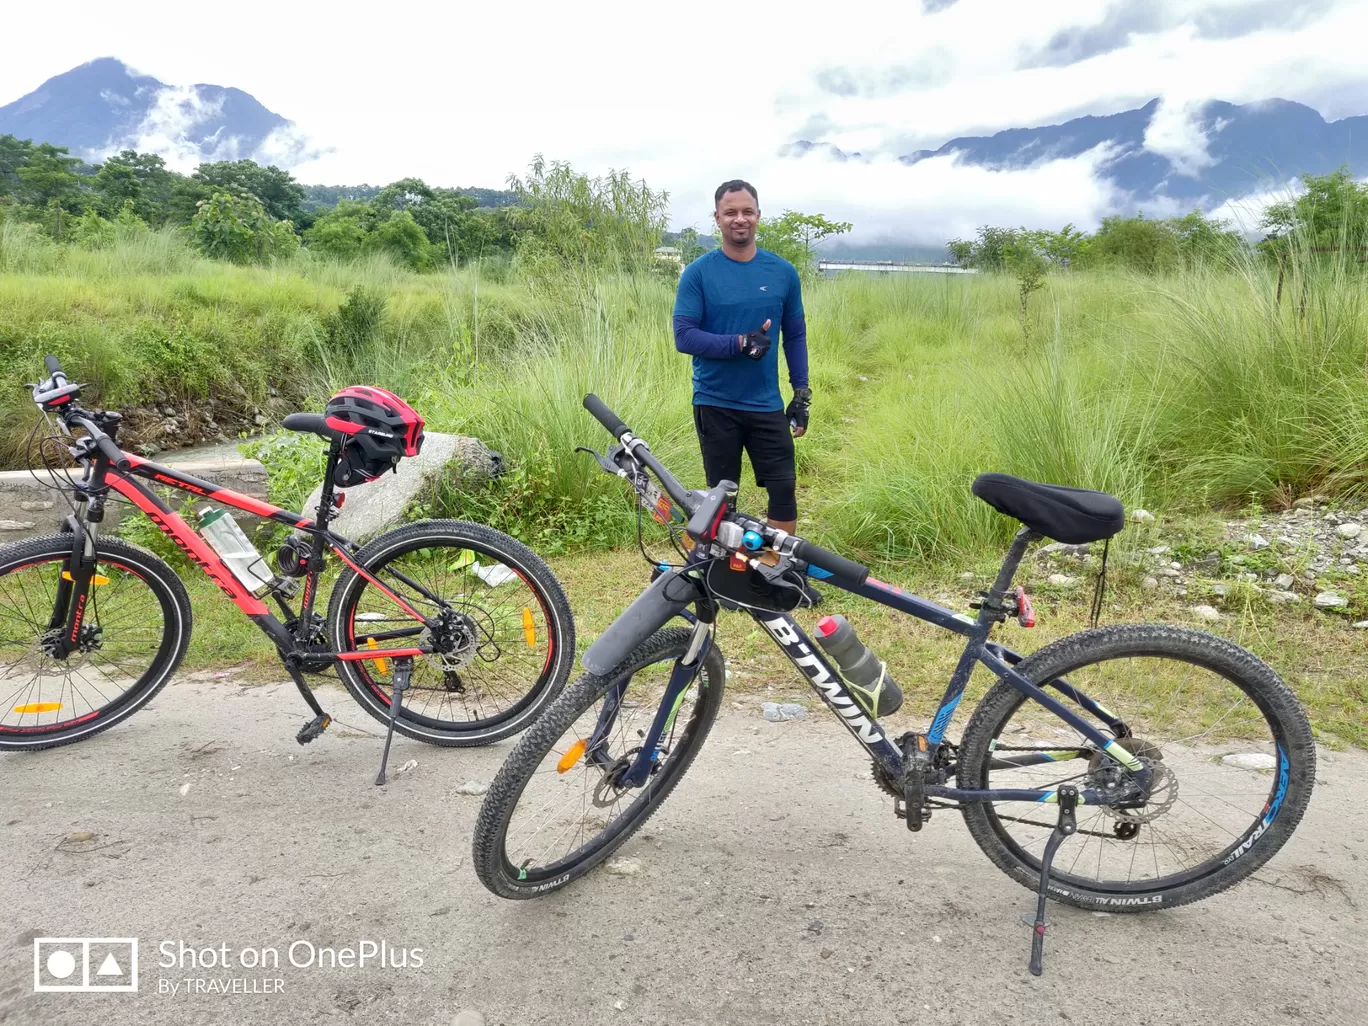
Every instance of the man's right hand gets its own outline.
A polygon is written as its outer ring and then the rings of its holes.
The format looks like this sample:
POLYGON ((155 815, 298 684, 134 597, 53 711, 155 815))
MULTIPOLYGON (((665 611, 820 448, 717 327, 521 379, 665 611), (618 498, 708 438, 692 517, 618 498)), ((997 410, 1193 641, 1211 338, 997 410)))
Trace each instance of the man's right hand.
POLYGON ((759 330, 738 336, 741 353, 756 361, 762 359, 771 347, 772 340, 767 333, 772 321, 768 318, 759 330))

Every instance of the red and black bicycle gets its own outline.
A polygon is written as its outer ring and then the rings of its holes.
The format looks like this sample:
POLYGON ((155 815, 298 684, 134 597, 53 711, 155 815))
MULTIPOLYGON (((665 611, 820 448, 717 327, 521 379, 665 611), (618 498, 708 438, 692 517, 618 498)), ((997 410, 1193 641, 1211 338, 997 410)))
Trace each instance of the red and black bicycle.
POLYGON ((55 357, 47 357, 48 380, 31 387, 46 424, 72 462, 61 489, 73 506, 61 533, 0 547, 0 750, 32 750, 81 741, 130 717, 165 685, 181 661, 189 639, 193 612, 185 587, 167 562, 140 547, 99 534, 107 500, 120 496, 148 516, 273 642, 314 717, 296 736, 301 745, 319 736, 331 722, 304 678, 333 668, 365 711, 408 737, 445 747, 489 744, 523 730, 564 686, 575 647, 572 615, 558 580, 540 558, 516 540, 482 525, 446 519, 411 523, 358 546, 328 529, 345 500, 338 488, 373 480, 421 447, 423 422, 401 399, 379 389, 352 387, 333 397, 325 414, 293 414, 283 421, 289 430, 316 433, 329 443, 322 497, 313 516, 292 512, 124 451, 116 443, 120 414, 79 407, 80 385, 68 381, 55 357), (247 541, 222 508, 229 507, 295 529, 276 554, 277 571, 271 571, 247 543, 234 552, 232 537, 247 541), (177 488, 218 509, 201 510, 201 535, 148 485, 177 488), (328 570, 329 552, 341 563, 325 616, 315 611, 319 584, 328 570))

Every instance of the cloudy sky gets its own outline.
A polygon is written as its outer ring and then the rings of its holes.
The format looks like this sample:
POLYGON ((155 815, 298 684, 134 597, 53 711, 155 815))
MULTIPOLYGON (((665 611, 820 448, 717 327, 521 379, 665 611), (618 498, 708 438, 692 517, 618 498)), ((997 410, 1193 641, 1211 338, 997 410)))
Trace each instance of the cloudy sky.
MULTIPOLYGON (((706 224, 715 182, 742 175, 760 187, 763 208, 817 210, 855 222, 863 242, 888 235, 939 241, 985 223, 1092 224, 1123 201, 1086 156, 1007 173, 961 167, 944 158, 902 167, 894 159, 916 148, 936 148, 950 138, 1123 110, 1160 95, 1171 112, 1208 98, 1245 102, 1277 96, 1310 104, 1331 119, 1368 112, 1368 74, 1362 61, 1368 22, 1366 0, 841 0, 837 3, 700 1, 670 6, 608 0, 470 4, 416 0, 390 5, 240 0, 230 8, 162 0, 63 4, 60 32, 40 4, 6 12, 7 35, 29 41, 0 61, 0 104, 19 97, 52 75, 99 56, 114 56, 170 84, 206 82, 239 87, 296 123, 322 155, 294 170, 304 182, 381 183, 409 174, 443 185, 500 185, 538 151, 594 172, 625 167, 671 193, 675 224, 706 224), (862 164, 779 157, 783 145, 799 138, 828 142, 873 158, 862 164)), ((1194 143, 1178 118, 1152 141, 1180 162, 1194 143)))

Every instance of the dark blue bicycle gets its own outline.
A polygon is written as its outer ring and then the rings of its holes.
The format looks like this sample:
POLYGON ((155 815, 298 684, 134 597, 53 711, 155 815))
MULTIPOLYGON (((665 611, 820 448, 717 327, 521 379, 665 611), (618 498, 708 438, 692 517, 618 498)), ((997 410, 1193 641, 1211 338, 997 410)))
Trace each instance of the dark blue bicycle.
POLYGON ((1125 524, 1121 502, 1108 495, 985 473, 973 483, 975 495, 1022 523, 999 574, 971 618, 873 579, 868 569, 731 508, 736 485, 726 481, 707 492, 686 491, 612 411, 591 394, 584 405, 618 440, 599 463, 633 484, 642 506, 676 529, 687 549, 681 565, 657 565, 653 582, 584 654, 586 671, 523 735, 489 789, 474 835, 474 865, 482 882, 498 896, 526 899, 561 887, 601 862, 647 820, 682 777, 703 742, 723 700, 724 662, 713 640, 718 609, 743 607, 763 627, 872 757, 875 777, 911 830, 919 830, 937 808, 959 808, 974 839, 995 864, 1038 895, 1030 969, 1040 973, 1047 897, 1086 909, 1118 912, 1171 907, 1208 897, 1244 879, 1280 849, 1304 814, 1314 781, 1315 751, 1307 717, 1292 692, 1271 668, 1245 649, 1208 633, 1165 625, 1122 625, 1090 630, 1055 641, 1025 659, 988 639, 994 624, 1031 618, 1028 597, 1011 583, 1028 546, 1044 536, 1076 545, 1110 538, 1125 524), (805 574, 966 637, 967 643, 930 728, 893 737, 878 721, 866 691, 852 687, 789 613, 800 605, 805 574), (999 678, 977 706, 959 744, 947 739, 947 727, 977 664, 999 678), (1062 840, 1072 836, 1068 857, 1057 857, 1062 840), (678 615, 689 627, 664 626, 678 615))

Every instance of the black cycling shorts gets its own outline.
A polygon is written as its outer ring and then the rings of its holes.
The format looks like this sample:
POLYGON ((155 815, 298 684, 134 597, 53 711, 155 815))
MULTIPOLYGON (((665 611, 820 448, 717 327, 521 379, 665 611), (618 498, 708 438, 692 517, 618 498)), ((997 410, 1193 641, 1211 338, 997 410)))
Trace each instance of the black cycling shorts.
POLYGON ((794 442, 787 416, 783 410, 760 412, 703 405, 694 405, 694 421, 700 442, 705 473, 709 488, 724 479, 740 483, 742 450, 748 454, 755 472, 756 484, 763 487, 791 488, 796 480, 794 442))

